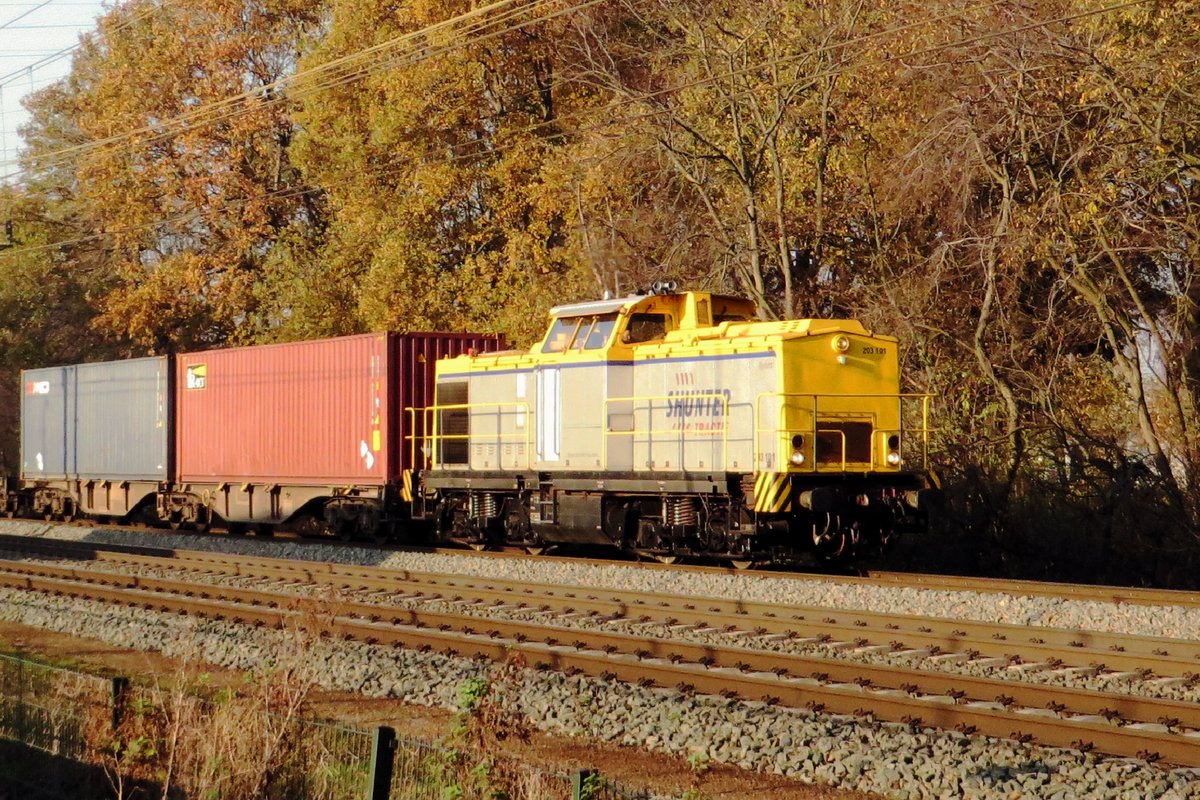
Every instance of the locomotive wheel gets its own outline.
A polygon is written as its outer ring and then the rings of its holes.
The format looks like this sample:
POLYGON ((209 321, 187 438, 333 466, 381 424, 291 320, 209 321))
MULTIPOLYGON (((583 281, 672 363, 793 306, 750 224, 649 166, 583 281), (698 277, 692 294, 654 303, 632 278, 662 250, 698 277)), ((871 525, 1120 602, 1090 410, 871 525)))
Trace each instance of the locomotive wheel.
POLYGON ((752 560, 732 560, 731 564, 737 571, 745 571, 755 566, 756 562, 752 560))
POLYGON ((383 545, 389 543, 393 537, 394 523, 389 522, 387 523, 379 523, 374 526, 370 533, 370 537, 373 542, 379 545, 383 545))
POLYGON ((671 565, 676 564, 679 560, 679 556, 673 555, 654 555, 653 557, 660 563, 667 565, 671 565))
POLYGON ((839 516, 835 514, 824 514, 823 524, 814 522, 812 539, 814 547, 818 554, 828 560, 835 560, 849 555, 852 550, 853 531, 842 524, 839 516))

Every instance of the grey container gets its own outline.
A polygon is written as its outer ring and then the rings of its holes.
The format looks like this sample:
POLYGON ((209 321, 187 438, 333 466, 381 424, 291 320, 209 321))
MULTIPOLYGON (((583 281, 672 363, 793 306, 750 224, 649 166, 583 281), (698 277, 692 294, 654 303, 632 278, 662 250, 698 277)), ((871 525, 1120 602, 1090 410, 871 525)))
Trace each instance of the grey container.
POLYGON ((173 439, 170 383, 173 369, 165 356, 23 371, 22 376, 21 431, 21 479, 26 480, 96 479, 158 481, 168 479, 173 439))

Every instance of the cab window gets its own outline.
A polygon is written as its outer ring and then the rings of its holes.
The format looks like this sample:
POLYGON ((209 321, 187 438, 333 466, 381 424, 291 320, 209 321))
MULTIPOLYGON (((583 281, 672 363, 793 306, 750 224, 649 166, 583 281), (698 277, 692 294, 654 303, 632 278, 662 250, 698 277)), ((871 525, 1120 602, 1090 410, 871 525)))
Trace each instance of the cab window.
POLYGON ((572 350, 580 351, 601 349, 607 344, 617 320, 617 313, 598 315, 587 315, 578 317, 562 318, 556 320, 542 348, 542 353, 560 353, 572 350))
POLYGON ((617 314, 611 314, 599 315, 593 318, 585 337, 583 333, 583 325, 580 329, 581 333, 579 338, 582 342, 582 349, 587 350, 601 349, 607 344, 617 320, 617 314))
POLYGON ((622 336, 622 342, 629 344, 635 344, 663 338, 667 331, 667 318, 666 314, 636 313, 630 316, 629 321, 622 336))
POLYGON ((558 318, 556 319, 547 337, 542 349, 542 353, 551 353, 564 352, 570 348, 579 324, 579 318, 558 318))

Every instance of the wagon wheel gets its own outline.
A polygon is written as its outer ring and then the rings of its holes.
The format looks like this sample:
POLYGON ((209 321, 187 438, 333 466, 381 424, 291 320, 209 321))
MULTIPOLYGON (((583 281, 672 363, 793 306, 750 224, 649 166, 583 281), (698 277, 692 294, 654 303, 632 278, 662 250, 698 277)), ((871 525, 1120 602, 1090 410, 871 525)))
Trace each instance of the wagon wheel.
POLYGON ((64 510, 61 516, 61 520, 66 523, 69 523, 75 520, 77 509, 73 503, 68 503, 64 505, 64 510))
POLYGON ((732 560, 731 564, 737 571, 745 571, 755 566, 756 561, 750 560, 732 560))
POLYGON ((395 523, 391 522, 380 522, 372 527, 370 537, 373 542, 379 545, 384 545, 388 543, 393 539, 393 535, 395 528, 395 523))
POLYGON ((343 542, 352 542, 356 540, 358 531, 357 521, 353 519, 348 520, 340 520, 334 524, 334 532, 337 538, 343 542))

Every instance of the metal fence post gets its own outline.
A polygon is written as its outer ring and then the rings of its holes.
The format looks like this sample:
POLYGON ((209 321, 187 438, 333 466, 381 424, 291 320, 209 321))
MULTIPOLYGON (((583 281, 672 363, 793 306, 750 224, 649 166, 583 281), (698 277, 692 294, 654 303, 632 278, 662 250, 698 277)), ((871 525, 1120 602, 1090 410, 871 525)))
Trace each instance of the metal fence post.
POLYGON ((577 769, 572 772, 572 787, 571 800, 591 800, 594 793, 593 787, 598 779, 599 774, 596 770, 588 769, 577 769))
POLYGON ((397 744, 396 733, 392 727, 380 726, 373 731, 367 800, 389 800, 394 759, 397 744))
POLYGON ((116 730, 119 727, 123 719, 130 683, 128 678, 124 677, 112 677, 111 683, 112 730, 116 730))

